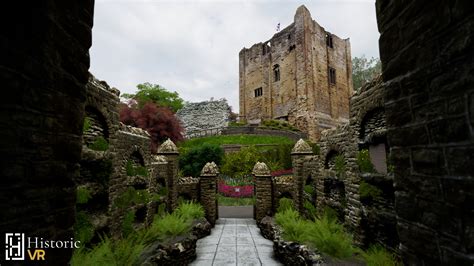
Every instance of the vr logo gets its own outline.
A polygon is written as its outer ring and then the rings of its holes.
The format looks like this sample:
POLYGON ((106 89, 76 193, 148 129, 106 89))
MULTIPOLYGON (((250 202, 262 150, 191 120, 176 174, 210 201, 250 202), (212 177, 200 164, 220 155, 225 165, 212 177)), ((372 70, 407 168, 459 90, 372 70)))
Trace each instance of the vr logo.
POLYGON ((5 257, 6 260, 24 260, 25 255, 24 252, 25 248, 24 243, 25 238, 24 233, 6 233, 5 236, 5 242, 6 246, 5 257))

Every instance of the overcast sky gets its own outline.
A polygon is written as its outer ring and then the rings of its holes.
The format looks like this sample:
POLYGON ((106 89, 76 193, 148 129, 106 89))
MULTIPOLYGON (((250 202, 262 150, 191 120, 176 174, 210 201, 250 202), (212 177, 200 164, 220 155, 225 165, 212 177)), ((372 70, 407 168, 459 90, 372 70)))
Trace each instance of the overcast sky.
POLYGON ((238 54, 241 49, 269 39, 276 33, 276 27, 279 22, 282 29, 292 23, 297 7, 303 4, 308 8, 313 18, 324 28, 342 38, 350 38, 353 57, 365 55, 369 57, 379 57, 378 42, 379 34, 377 30, 375 10, 375 0, 314 0, 310 1, 240 0, 209 0, 205 1, 155 0, 95 0, 95 8, 92 47, 90 51, 91 59, 91 72, 99 79, 104 80, 124 93, 135 93, 137 84, 147 82, 158 84, 172 91, 177 91, 184 100, 192 102, 214 99, 226 98, 232 106, 234 111, 238 111, 238 54))

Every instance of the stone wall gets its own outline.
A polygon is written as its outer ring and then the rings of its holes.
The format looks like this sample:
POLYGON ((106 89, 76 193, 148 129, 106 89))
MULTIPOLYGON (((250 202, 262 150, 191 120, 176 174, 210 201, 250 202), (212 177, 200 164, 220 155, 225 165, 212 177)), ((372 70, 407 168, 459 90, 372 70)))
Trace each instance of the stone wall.
POLYGON ((292 139, 296 141, 302 138, 305 139, 307 138, 307 134, 302 132, 298 132, 285 130, 281 130, 269 129, 251 126, 244 126, 240 127, 228 127, 223 129, 221 135, 237 135, 241 134, 252 135, 258 135, 277 136, 286 137, 292 139))
POLYGON ((185 200, 192 200, 198 202, 200 198, 200 180, 199 178, 189 177, 182 177, 178 179, 178 198, 181 198, 180 197, 185 200))
POLYGON ((474 170, 474 117, 473 46, 474 7, 471 1, 464 0, 456 1, 380 1, 376 1, 378 28, 381 34, 379 43, 385 89, 385 106, 389 141, 394 166, 395 202, 398 221, 397 228, 400 238, 402 254, 406 264, 415 265, 472 265, 474 261, 474 180, 473 176, 474 170))
MULTIPOLYGON (((67 2, 46 0, 34 3, 10 2, 2 9, 0 18, 2 27, 0 34, 1 49, 0 74, 2 85, 0 137, 1 201, 0 221, 1 235, 6 232, 21 232, 29 236, 35 236, 50 240, 69 240, 73 235, 72 227, 75 215, 75 188, 73 180, 79 173, 78 163, 81 157, 81 147, 82 123, 84 115, 85 87, 88 79, 89 57, 88 50, 92 42, 91 30, 93 22, 93 1, 67 2)), ((47 252, 47 259, 59 265, 66 265, 72 253, 71 249, 52 250, 47 252)), ((4 261, 4 251, 0 256, 0 260, 4 261)))
POLYGON ((231 111, 230 107, 225 99, 223 99, 216 101, 206 101, 195 103, 188 103, 181 109, 176 113, 176 115, 182 123, 183 127, 185 131, 185 137, 192 135, 203 130, 217 128, 222 128, 227 126, 229 121, 231 111))
POLYGON ((307 134, 312 141, 318 140, 321 131, 347 121, 349 117, 349 98, 353 92, 351 74, 351 56, 349 39, 344 40, 329 32, 312 20, 311 15, 305 6, 300 6, 297 10, 292 24, 278 32, 268 41, 255 44, 250 48, 243 48, 239 54, 239 93, 240 119, 244 119, 250 122, 273 119, 283 119, 307 134), (335 71, 334 82, 330 81, 329 76, 330 68, 335 71), (327 43, 330 37, 331 44, 327 43))

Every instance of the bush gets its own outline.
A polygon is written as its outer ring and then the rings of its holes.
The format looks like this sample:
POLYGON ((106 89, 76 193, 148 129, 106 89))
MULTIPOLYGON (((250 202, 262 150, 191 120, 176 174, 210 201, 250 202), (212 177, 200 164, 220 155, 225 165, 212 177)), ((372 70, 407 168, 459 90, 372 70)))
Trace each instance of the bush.
POLYGON ((134 232, 133 223, 135 219, 135 211, 131 210, 129 210, 124 216, 123 221, 122 219, 122 224, 121 229, 122 227, 122 232, 123 236, 127 236, 131 233, 134 232))
POLYGON ((169 214, 162 217, 155 217, 155 218, 151 226, 147 231, 147 242, 152 241, 156 238, 162 241, 167 241, 175 237, 187 233, 191 229, 191 225, 190 221, 174 213, 173 214, 169 214))
POLYGON ((343 156, 341 155, 337 155, 335 158, 335 160, 334 169, 336 173, 339 177, 343 177, 345 173, 345 160, 343 156))
POLYGON ((311 185, 305 185, 304 187, 304 191, 308 194, 312 196, 314 196, 315 192, 315 190, 313 186, 311 185))
POLYGON ((143 250, 144 249, 144 245, 141 240, 137 235, 131 234, 129 237, 119 240, 112 241, 110 238, 106 237, 97 245, 92 249, 80 249, 75 251, 71 260, 71 265, 75 266, 78 265, 102 265, 106 266, 127 265, 133 265, 143 250))
POLYGON ((366 262, 367 266, 393 266, 402 265, 393 254, 392 254, 379 245, 377 245, 370 247, 366 252, 362 252, 362 256, 366 262))
POLYGON ((306 200, 305 201, 303 205, 303 206, 305 209, 309 218, 311 219, 315 219, 317 216, 317 210, 316 208, 310 201, 306 200))
POLYGON ((327 216, 322 217, 314 220, 314 222, 309 224, 308 228, 308 232, 305 239, 308 244, 316 248, 322 252, 333 257, 340 259, 351 258, 356 250, 352 244, 352 237, 347 233, 345 231, 342 225, 338 223, 333 219, 327 216))
POLYGON ((236 178, 239 178, 251 175, 254 166, 257 161, 261 161, 261 156, 257 149, 253 145, 248 147, 243 148, 238 152, 230 153, 225 156, 222 165, 221 170, 221 174, 236 178))
POLYGON ((361 172, 364 173, 374 173, 375 171, 375 169, 370 159, 370 155, 368 150, 366 149, 362 149, 364 150, 359 151, 357 155, 357 165, 358 165, 361 172))
POLYGON ((186 220, 195 220, 193 219, 201 218, 205 216, 205 213, 203 207, 199 204, 197 204, 193 202, 184 202, 173 212, 180 217, 184 218, 186 220))
POLYGON ((89 117, 85 117, 84 119, 83 128, 83 133, 87 132, 91 127, 92 124, 90 119, 89 117))
POLYGON ((76 221, 74 227, 74 235, 76 240, 81 241, 82 244, 86 244, 90 242, 94 235, 94 231, 93 226, 89 219, 90 219, 87 213, 83 211, 79 211, 76 215, 76 221))
POLYGON ((147 177, 148 175, 148 171, 146 167, 139 165, 135 163, 131 160, 128 160, 126 164, 126 172, 127 176, 142 176, 147 177))
POLYGON ((277 212, 285 212, 287 210, 294 210, 294 203, 292 199, 286 198, 281 198, 279 201, 279 206, 277 210, 277 212))
POLYGON ((382 194, 382 190, 381 190, 375 186, 368 183, 364 181, 361 181, 359 188, 359 191, 361 200, 376 200, 380 198, 382 194))
POLYGON ((313 154, 318 155, 320 154, 320 147, 317 143, 307 142, 311 147, 312 149, 313 154))
POLYGON ((76 193, 76 203, 79 204, 84 204, 88 202, 92 197, 90 192, 87 188, 83 187, 78 187, 76 193))
POLYGON ((179 160, 179 164, 181 169, 184 176, 190 176, 199 177, 202 169, 207 162, 214 162, 218 165, 220 165, 225 152, 223 150, 219 145, 213 144, 203 144, 203 145, 192 148, 180 156, 179 160))
POLYGON ((246 126, 247 124, 247 122, 245 121, 242 121, 238 122, 229 122, 229 125, 227 126, 232 127, 239 127, 246 126))
POLYGON ((109 145, 107 141, 104 137, 100 136, 101 137, 96 138, 93 143, 91 143, 88 147, 93 150, 100 151, 104 151, 108 150, 109 145))
POLYGON ((116 198, 114 202, 114 206, 121 209, 124 209, 136 204, 145 204, 151 201, 156 201, 160 199, 160 197, 158 194, 150 193, 146 190, 144 189, 140 190, 136 190, 136 189, 132 187, 128 187, 126 191, 118 197, 116 198))

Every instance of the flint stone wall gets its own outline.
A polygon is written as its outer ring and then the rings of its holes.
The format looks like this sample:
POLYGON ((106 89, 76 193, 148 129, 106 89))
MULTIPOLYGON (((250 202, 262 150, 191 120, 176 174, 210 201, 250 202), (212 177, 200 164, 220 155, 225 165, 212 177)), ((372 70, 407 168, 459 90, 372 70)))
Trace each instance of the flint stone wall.
POLYGON ((185 133, 185 137, 207 129, 220 128, 226 127, 228 124, 231 110, 230 107, 225 99, 223 99, 216 101, 206 101, 195 103, 188 103, 181 109, 175 114, 182 123, 185 133))

